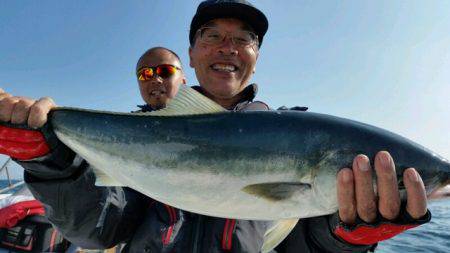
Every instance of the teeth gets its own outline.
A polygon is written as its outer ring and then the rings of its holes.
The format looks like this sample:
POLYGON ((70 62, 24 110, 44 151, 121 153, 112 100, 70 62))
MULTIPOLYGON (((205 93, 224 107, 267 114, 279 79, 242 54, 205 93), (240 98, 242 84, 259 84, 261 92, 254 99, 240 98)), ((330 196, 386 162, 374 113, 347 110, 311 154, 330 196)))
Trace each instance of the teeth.
POLYGON ((222 64, 213 64, 212 67, 215 70, 221 71, 232 72, 236 70, 236 67, 234 65, 222 64))

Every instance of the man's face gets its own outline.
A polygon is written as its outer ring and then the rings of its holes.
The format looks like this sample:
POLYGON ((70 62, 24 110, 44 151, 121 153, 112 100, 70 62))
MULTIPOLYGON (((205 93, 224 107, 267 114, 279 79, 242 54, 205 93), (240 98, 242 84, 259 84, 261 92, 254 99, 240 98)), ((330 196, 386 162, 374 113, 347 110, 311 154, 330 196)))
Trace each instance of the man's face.
MULTIPOLYGON (((205 43, 197 35, 195 43, 189 50, 190 60, 190 66, 194 68, 196 73, 197 78, 200 84, 208 93, 214 97, 222 99, 228 99, 235 96, 246 87, 254 71, 258 55, 258 45, 244 46, 238 46, 233 44, 229 36, 226 37, 223 42, 217 45, 213 45, 205 43)), ((245 25, 241 20, 226 18, 221 18, 209 22, 206 26, 213 27, 232 35, 235 31, 244 30, 245 25)))
MULTIPOLYGON (((156 75, 149 80, 138 80, 141 95, 144 101, 153 108, 156 109, 164 108, 171 99, 174 98, 178 91, 180 84, 185 84, 186 82, 183 72, 181 70, 177 70, 175 74, 166 78, 162 78, 156 75)), ((168 64, 173 65, 181 69, 180 63, 174 55, 168 51, 163 49, 157 49, 149 54, 145 55, 138 64, 137 68, 138 70, 143 67, 155 67, 162 64, 168 64)))

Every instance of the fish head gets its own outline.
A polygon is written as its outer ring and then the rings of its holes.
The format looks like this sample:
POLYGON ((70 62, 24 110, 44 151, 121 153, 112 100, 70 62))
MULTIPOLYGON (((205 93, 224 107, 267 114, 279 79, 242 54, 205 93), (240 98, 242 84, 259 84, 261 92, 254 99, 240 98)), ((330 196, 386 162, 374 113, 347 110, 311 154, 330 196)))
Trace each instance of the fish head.
POLYGON ((444 161, 441 167, 441 169, 439 170, 443 172, 445 176, 444 177, 444 186, 449 185, 450 185, 450 162, 448 160, 444 160, 444 161))

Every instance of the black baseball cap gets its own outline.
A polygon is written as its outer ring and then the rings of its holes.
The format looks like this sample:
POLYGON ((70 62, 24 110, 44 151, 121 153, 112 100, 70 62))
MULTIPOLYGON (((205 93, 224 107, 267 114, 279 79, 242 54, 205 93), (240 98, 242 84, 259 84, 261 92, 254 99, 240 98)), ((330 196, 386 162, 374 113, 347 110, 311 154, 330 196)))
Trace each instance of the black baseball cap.
POLYGON ((216 18, 236 18, 246 23, 255 30, 254 31, 258 36, 259 42, 259 46, 261 46, 264 36, 268 28, 268 21, 266 17, 259 9, 255 8, 252 4, 245 0, 207 0, 200 3, 190 25, 189 40, 192 46, 196 31, 204 24, 216 18))

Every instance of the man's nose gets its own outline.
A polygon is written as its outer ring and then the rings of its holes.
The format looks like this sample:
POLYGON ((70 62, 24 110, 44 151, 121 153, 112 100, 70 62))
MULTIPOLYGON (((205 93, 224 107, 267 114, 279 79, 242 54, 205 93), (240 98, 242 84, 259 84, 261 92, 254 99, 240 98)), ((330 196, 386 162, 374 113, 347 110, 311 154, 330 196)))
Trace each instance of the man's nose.
POLYGON ((232 40, 232 38, 228 36, 227 35, 224 39, 224 41, 220 44, 218 49, 219 53, 223 54, 224 55, 237 55, 238 53, 238 52, 237 48, 232 40))
POLYGON ((152 84, 161 84, 163 83, 163 79, 159 76, 158 75, 154 75, 151 79, 152 80, 150 80, 152 84))

